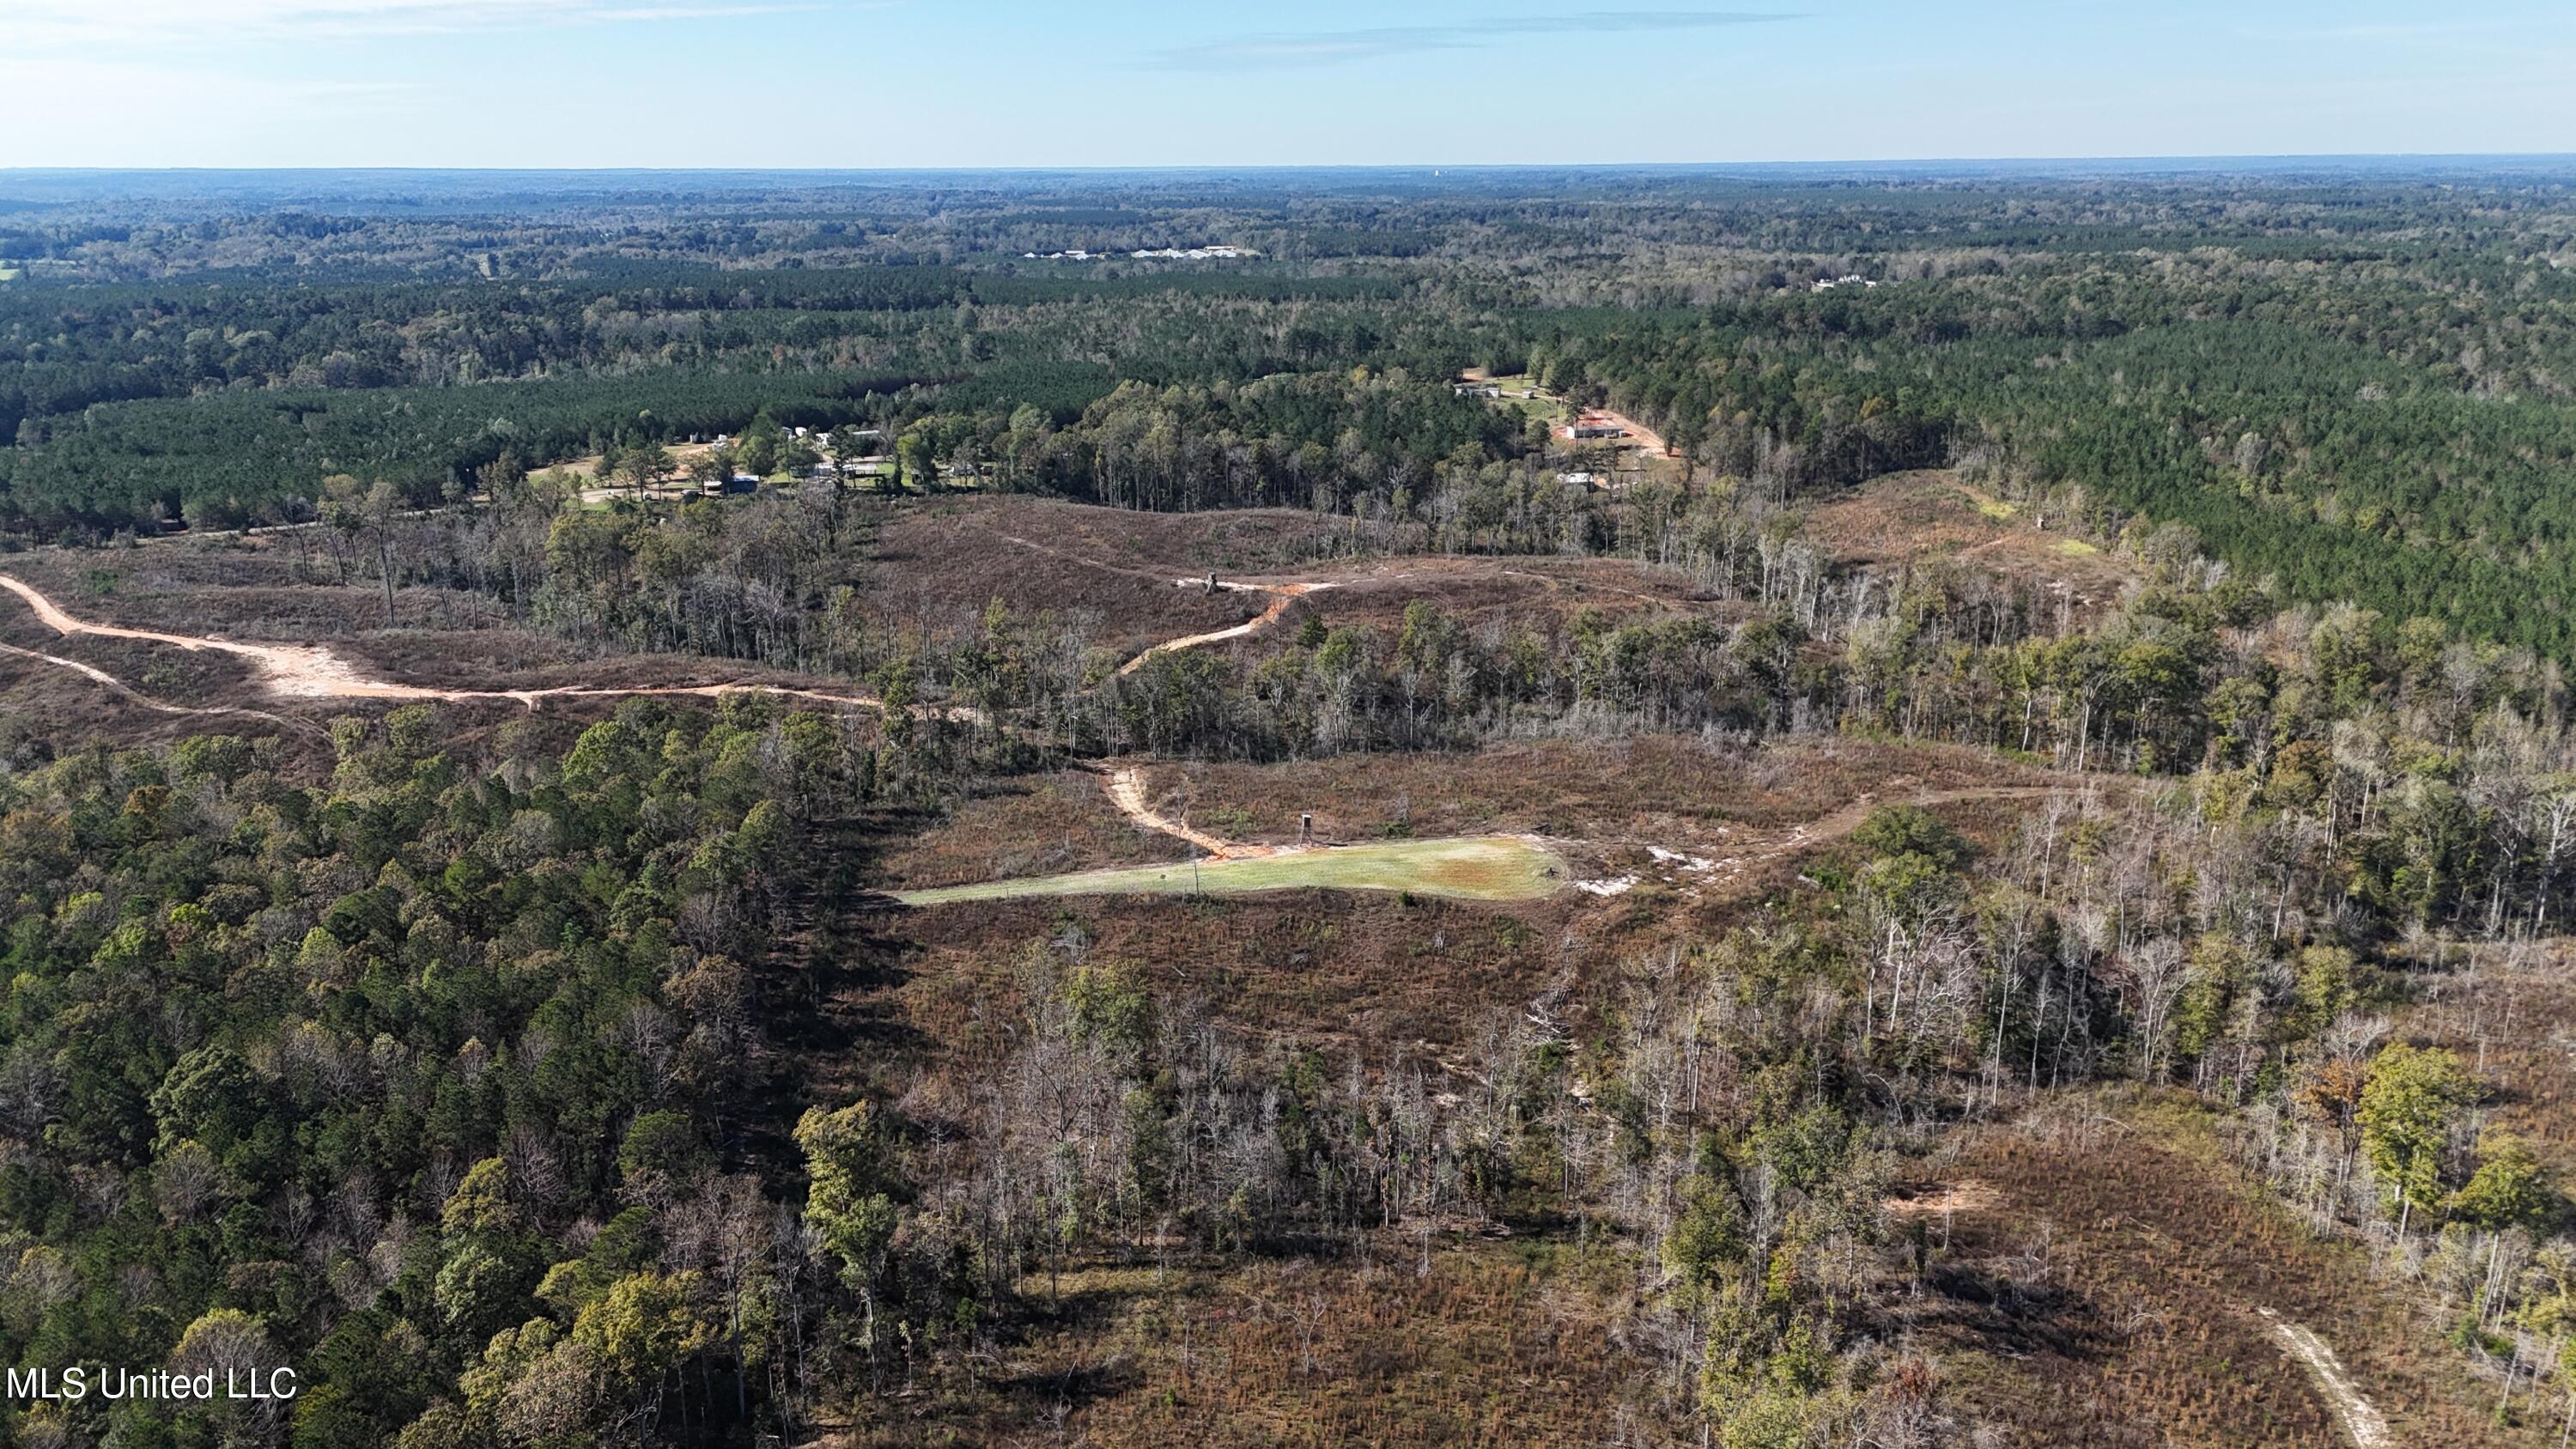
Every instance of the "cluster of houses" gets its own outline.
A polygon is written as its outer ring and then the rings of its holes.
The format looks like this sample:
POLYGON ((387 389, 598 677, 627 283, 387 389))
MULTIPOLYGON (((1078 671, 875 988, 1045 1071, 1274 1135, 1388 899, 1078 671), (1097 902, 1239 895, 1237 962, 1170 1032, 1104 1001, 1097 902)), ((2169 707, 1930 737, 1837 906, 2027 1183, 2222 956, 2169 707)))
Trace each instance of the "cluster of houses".
MULTIPOLYGON (((1590 411, 1579 411, 1553 429, 1554 436, 1563 441, 1576 442, 1617 439, 1629 436, 1630 430, 1626 424, 1607 415, 1590 411)), ((1451 382, 1453 390, 1458 397, 1486 400, 1499 400, 1507 397, 1532 398, 1541 396, 1537 389, 1509 393, 1500 383, 1483 377, 1472 376, 1451 382)), ((1558 481, 1565 485, 1588 493, 1610 486, 1610 476, 1592 471, 1578 469, 1557 472, 1558 481)))
POLYGON ((1866 289, 1876 289, 1883 283, 1857 275, 1846 275, 1835 279, 1821 279, 1812 283, 1811 291, 1817 293, 1827 292, 1842 287, 1860 287, 1866 289))
MULTIPOLYGON (((1215 245, 1205 247, 1184 249, 1180 248, 1140 249, 1126 254, 1132 258, 1140 260, 1232 260, 1256 258, 1262 255, 1256 250, 1228 245, 1215 245)), ((1024 254, 1024 259, 1074 261, 1106 260, 1117 254, 1097 252, 1077 248, 1044 254, 1031 251, 1024 254)))
MULTIPOLYGON (((708 495, 753 493, 757 490, 763 479, 736 466, 726 478, 707 480, 701 490, 708 495)), ((866 460, 835 458, 814 464, 806 476, 813 481, 829 481, 842 474, 844 469, 858 466, 866 460)), ((827 430, 797 426, 781 429, 785 435, 821 446, 826 440, 827 430)), ((718 449, 732 449, 738 440, 729 433, 719 433, 706 441, 718 449)), ((856 429, 855 436, 867 439, 881 439, 882 429, 856 429)), ((693 445, 703 440, 693 433, 688 440, 693 445)))

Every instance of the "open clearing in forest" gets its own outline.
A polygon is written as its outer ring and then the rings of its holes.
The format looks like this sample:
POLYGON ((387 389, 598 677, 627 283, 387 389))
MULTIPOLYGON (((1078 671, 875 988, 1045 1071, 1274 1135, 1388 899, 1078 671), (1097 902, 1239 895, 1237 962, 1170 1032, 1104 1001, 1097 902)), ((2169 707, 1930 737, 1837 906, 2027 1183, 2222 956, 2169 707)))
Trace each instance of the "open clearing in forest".
POLYGON ((1044 896, 1123 894, 1236 894, 1308 888, 1393 891, 1471 900, 1527 900, 1547 897, 1565 886, 1569 875, 1565 862, 1548 848, 1526 838, 1497 837, 1395 842, 1296 851, 1265 856, 1160 864, 902 893, 894 898, 908 907, 1044 896))
MULTIPOLYGON (((1379 767, 1341 760, 1299 789, 1263 774, 1249 796, 1230 789, 1222 772, 1205 780, 1216 806, 1200 827, 1157 808, 1143 764, 1103 771, 1105 801, 1132 826, 1207 852, 1200 862, 1119 862, 1083 861, 1069 844, 1053 857, 989 862, 997 877, 953 885, 936 874, 891 898, 907 906, 1052 896, 1232 894, 1302 889, 1365 890, 1470 900, 1539 900, 1572 886, 1606 899, 1650 883, 1698 897, 1711 890, 1742 891, 1766 868, 1838 839, 1865 818, 1877 792, 1829 792, 1844 808, 1820 817, 1805 809, 1782 810, 1788 829, 1764 828, 1760 808, 1720 811, 1725 824, 1679 819, 1670 790, 1647 791, 1660 805, 1640 819, 1636 800, 1529 797, 1530 786, 1562 771, 1502 771, 1489 754, 1458 778, 1444 778, 1440 763, 1406 759, 1393 779, 1371 778, 1379 767), (1326 840, 1403 835, 1359 845, 1297 846, 1236 838, 1290 798, 1326 840), (1420 786, 1446 820, 1436 839, 1415 834, 1410 802, 1420 786), (1511 779, 1510 799, 1473 808, 1478 780, 1511 779), (1595 878, 1584 878, 1544 840, 1575 841, 1595 878)), ((856 709, 882 709, 875 697, 755 681, 519 687, 489 675, 464 688, 388 680, 321 644, 264 643, 95 622, 73 616, 28 582, 0 573, 0 590, 15 595, 56 635, 113 643, 175 646, 180 652, 238 660, 252 689, 292 700, 508 701, 532 712, 557 701, 753 693, 856 709)), ((1136 581, 1140 623, 1150 609, 1184 614, 1228 595, 1267 594, 1269 608, 1221 627, 1155 641, 1129 659, 1128 673, 1158 655, 1245 638, 1279 622, 1294 604, 1330 589, 1337 601, 1376 590, 1406 598, 1424 584, 1475 581, 1478 571, 1417 559, 1338 571, 1333 579, 1199 580, 1081 556, 1021 535, 994 532, 1019 557, 1061 561, 1089 575, 1136 581)), ((1560 602, 1601 593, 1662 609, 1688 602, 1581 572, 1483 566, 1483 580, 1507 579, 1524 596, 1560 602)), ((261 712, 170 704, 145 694, 111 666, 8 644, 9 654, 78 673, 164 715, 261 712)), ((1908 774, 1898 780, 1922 806, 2055 795, 2064 785, 1986 783, 1944 791, 1908 774)), ((915 716, 988 724, 975 710, 932 703, 913 706, 915 716)), ((1705 777, 1709 761, 1700 758, 1684 774, 1705 777)), ((1270 824, 1274 840, 1287 831, 1284 819, 1270 824)))
POLYGON ((2059 602, 2077 617, 2094 618, 2114 605, 2140 581, 2138 570, 2122 557, 2047 523, 2058 522, 1994 497, 1953 471, 1929 470, 1882 476, 1818 506, 1806 522, 1805 537, 1825 547, 1845 567, 1882 569, 1966 567, 2059 602))

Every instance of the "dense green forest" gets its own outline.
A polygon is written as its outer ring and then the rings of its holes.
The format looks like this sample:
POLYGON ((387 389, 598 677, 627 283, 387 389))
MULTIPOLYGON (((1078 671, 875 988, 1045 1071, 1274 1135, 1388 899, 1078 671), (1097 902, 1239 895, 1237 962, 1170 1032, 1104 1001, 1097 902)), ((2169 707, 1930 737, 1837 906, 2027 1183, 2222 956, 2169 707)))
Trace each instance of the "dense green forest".
MULTIPOLYGON (((5 794, 14 1139, 43 1145, 0 1168, 0 1200, 21 1265, 7 1332, 11 1362, 142 1363, 209 1353, 243 1366, 299 1365, 298 1444, 383 1443, 446 1395, 504 1328, 521 1356, 470 1411, 487 1415, 522 1371, 569 1397, 505 1411, 644 1424, 667 1412, 705 1428, 731 1422, 800 1373, 779 1351, 792 1323, 764 1249, 734 1238, 717 1259, 678 1268, 669 1235, 692 1213, 701 1246, 718 1219, 765 1240, 774 1225, 755 1184, 719 1175, 785 1140, 766 1083, 740 1069, 765 1020, 801 989, 764 968, 771 906, 812 823, 901 787, 902 765, 826 718, 740 712, 696 722, 641 709, 585 732, 567 754, 523 737, 488 771, 442 752, 434 717, 417 709, 333 726, 338 765, 322 787, 280 777, 272 743, 204 736, 162 757, 97 750, 12 781, 5 794), (693 1355, 721 1352, 724 1391, 674 1375, 693 1355), (573 1259, 553 1247, 577 1220, 597 1231, 573 1259), (132 1188, 111 1200, 92 1190, 104 1171, 132 1188), (109 1262, 144 1273, 111 1282, 109 1262)), ((203 1443, 207 1416, 180 1410, 128 1419, 118 1442, 203 1443)), ((462 1444, 432 1422, 405 1443, 462 1444)))
MULTIPOLYGON (((1005 429, 1070 425, 1123 381, 1198 390, 1365 366, 1432 385, 1473 364, 1537 374, 1567 397, 1612 403, 1658 426, 1706 476, 1749 479, 1785 499, 1898 468, 1988 457, 2034 488, 2078 484, 2101 523, 2134 513, 2194 525, 2217 556, 2306 598, 2348 598, 2561 653, 2571 642, 2568 471, 2576 465, 2565 178, 2464 171, 1980 177, 1481 173, 1448 188, 1369 175, 1290 174, 1268 184, 1176 177, 1105 193, 1070 180, 921 187, 755 183, 675 201, 531 191, 515 214, 466 181, 391 203, 354 194, 315 214, 246 213, 207 201, 50 199, 13 213, 0 253, 21 275, 0 292, 0 528, 35 539, 237 517, 290 516, 333 473, 387 477, 422 505, 465 490, 505 452, 521 464, 738 429, 764 408, 785 424, 942 422, 936 436, 993 455, 1005 429), (1230 264, 1135 260, 1126 249, 1220 241, 1263 253, 1230 264), (1089 262, 1027 258, 1078 246, 1109 254, 1089 262)), ((1013 468, 1009 485, 1161 509, 1291 500, 1424 514, 1444 507, 1438 463, 1508 461, 1508 439, 1395 424, 1366 389, 1333 408, 1176 403, 1156 459, 1132 472, 1088 444, 1013 468), (1240 444, 1269 452, 1249 467, 1215 457, 1240 444)))

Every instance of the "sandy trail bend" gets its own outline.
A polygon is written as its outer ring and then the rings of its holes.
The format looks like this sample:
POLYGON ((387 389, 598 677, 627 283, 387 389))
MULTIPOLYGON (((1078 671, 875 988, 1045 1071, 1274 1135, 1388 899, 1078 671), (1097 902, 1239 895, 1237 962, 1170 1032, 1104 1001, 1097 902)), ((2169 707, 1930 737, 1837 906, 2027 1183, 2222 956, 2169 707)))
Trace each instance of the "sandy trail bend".
MULTIPOLYGON (((1226 629, 1179 638, 1153 645, 1122 665, 1117 674, 1124 676, 1133 674, 1155 656, 1252 635, 1279 619, 1297 597, 1337 586, 1330 582, 1297 582, 1277 584, 1218 581, 1213 585, 1218 591, 1267 593, 1273 596, 1273 603, 1252 621, 1226 629)), ((1133 577, 1161 579, 1160 575, 1144 569, 1087 558, 1047 544, 1011 534, 995 533, 997 539, 1084 567, 1133 577)), ((1184 588, 1210 586, 1207 577, 1175 579, 1177 585, 1184 588)))
POLYGON ((1276 854, 1276 848, 1226 841, 1157 812, 1148 801, 1146 774, 1141 766, 1124 766, 1111 773, 1104 782, 1107 796, 1120 813, 1140 828, 1182 839, 1218 859, 1251 858, 1276 854))
POLYGON ((2258 1309, 2267 1329, 2288 1355, 2306 1369, 2339 1425, 2356 1449, 2381 1449, 2395 1442, 2385 1417, 2355 1388, 2334 1350, 2309 1328, 2281 1319, 2270 1307, 2258 1309))
POLYGON ((281 725, 314 728, 304 722, 252 709, 230 706, 191 707, 171 704, 138 691, 105 671, 83 662, 0 642, 0 653, 36 660, 80 673, 145 708, 164 714, 195 717, 243 716, 267 720, 281 725))
MULTIPOLYGON (((2396 1442, 2387 1420, 2353 1383, 2335 1351, 2313 1330, 2282 1318, 2273 1308, 2256 1308, 2267 1333, 2288 1358, 2306 1370, 2342 1434, 2355 1449, 2385 1449, 2396 1442)), ((1972 1178, 1935 1186, 1916 1195, 1890 1198, 1882 1206, 1891 1217, 1908 1220, 1952 1214, 1993 1212, 2003 1204, 2002 1196, 1990 1185, 1972 1178)))
MULTIPOLYGON (((1122 676, 1132 674, 1158 655, 1208 645, 1251 635, 1279 619, 1299 597, 1334 586, 1328 583, 1252 584, 1220 582, 1216 586, 1220 591, 1263 592, 1273 596, 1273 601, 1262 613, 1246 623, 1221 630, 1179 638, 1152 646, 1122 666, 1118 672, 1122 676)), ((1185 579, 1176 581, 1181 587, 1206 587, 1204 580, 1185 579)))
MULTIPOLYGON (((172 645, 190 651, 214 650, 246 659, 260 672, 272 693, 290 697, 435 698, 440 692, 368 680, 345 661, 319 647, 244 643, 207 637, 185 636, 92 623, 69 615, 33 587, 13 577, 0 574, 0 586, 17 595, 31 607, 41 622, 63 635, 130 639, 172 645)), ((85 674, 112 684, 120 683, 93 669, 73 664, 85 674)))
MULTIPOLYGON (((0 574, 0 586, 21 597, 45 625, 64 635, 130 639, 172 645, 188 651, 213 650, 245 659, 258 671, 268 692, 288 699, 363 699, 429 702, 511 700, 534 712, 546 700, 643 697, 718 697, 738 693, 757 693, 862 709, 884 708, 881 699, 754 683, 629 688, 573 686, 517 690, 440 689, 372 679, 347 660, 320 646, 250 643, 203 636, 187 636, 94 623, 73 617, 22 580, 0 574)), ((71 660, 11 647, 8 651, 69 668, 163 711, 186 713, 259 713, 224 709, 192 710, 151 701, 103 670, 71 660)), ((965 723, 982 723, 982 712, 962 707, 916 705, 914 714, 965 723)))

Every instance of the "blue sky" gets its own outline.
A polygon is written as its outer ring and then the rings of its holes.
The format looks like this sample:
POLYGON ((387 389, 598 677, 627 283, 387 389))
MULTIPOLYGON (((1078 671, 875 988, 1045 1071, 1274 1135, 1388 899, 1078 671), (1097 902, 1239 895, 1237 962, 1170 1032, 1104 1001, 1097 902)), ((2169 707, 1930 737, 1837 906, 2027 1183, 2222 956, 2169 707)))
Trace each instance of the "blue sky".
POLYGON ((1642 0, 1642 8, 1437 0, 1314 0, 1292 5, 1031 0, 0 0, 0 165, 881 167, 1808 161, 1972 157, 2576 151, 2576 5, 2566 0, 2458 0, 2447 5, 1986 0, 1751 0, 1741 10, 1642 0))

